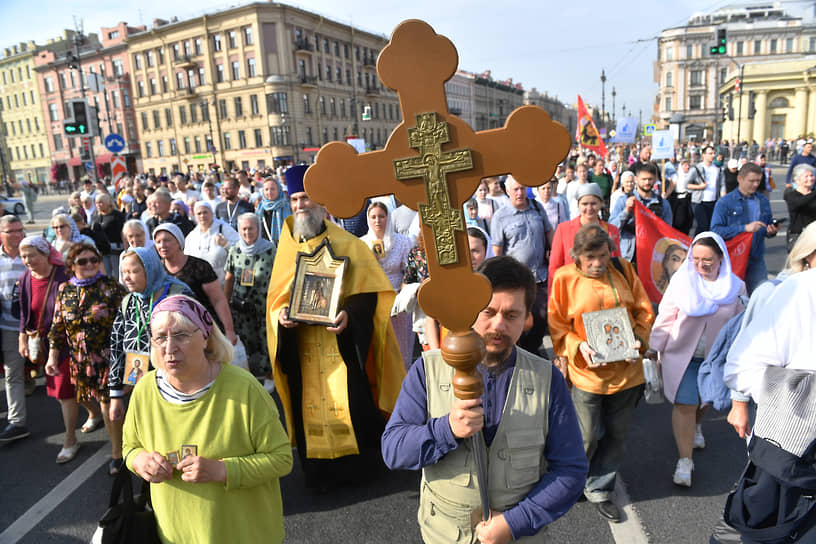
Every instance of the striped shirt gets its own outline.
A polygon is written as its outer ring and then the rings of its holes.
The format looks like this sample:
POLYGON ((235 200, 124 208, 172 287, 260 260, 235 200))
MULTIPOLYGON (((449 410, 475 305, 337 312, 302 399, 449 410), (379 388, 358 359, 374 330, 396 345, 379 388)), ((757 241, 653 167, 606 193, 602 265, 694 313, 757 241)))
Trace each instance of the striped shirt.
POLYGON ((12 307, 15 285, 26 269, 19 255, 14 258, 10 257, 0 246, 0 329, 18 331, 20 326, 19 309, 18 310, 18 315, 14 316, 12 312, 12 307))
POLYGON ((196 400, 201 397, 211 388, 215 381, 213 380, 199 390, 190 394, 186 394, 179 391, 175 388, 164 378, 164 374, 162 370, 156 369, 156 381, 159 392, 163 399, 173 404, 185 404, 196 400))

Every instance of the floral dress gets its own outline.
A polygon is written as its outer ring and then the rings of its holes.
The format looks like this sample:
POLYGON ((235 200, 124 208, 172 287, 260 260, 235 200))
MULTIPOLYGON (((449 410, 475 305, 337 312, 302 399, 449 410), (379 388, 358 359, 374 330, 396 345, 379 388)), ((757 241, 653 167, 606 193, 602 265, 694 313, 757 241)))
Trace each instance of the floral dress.
POLYGON ((110 357, 110 339, 113 322, 126 291, 116 280, 103 276, 91 285, 82 287, 67 282, 60 286, 55 308, 53 324, 48 336, 51 349, 61 349, 67 346, 70 351, 70 361, 71 379, 76 388, 77 401, 82 402, 94 399, 101 402, 107 402, 109 398, 108 389, 108 376, 110 357))
POLYGON ((258 317, 265 314, 267 292, 276 253, 275 247, 256 255, 249 255, 241 251, 240 244, 235 244, 230 248, 225 267, 226 272, 233 274, 234 278, 232 299, 230 305, 235 331, 244 343, 249 360, 250 371, 256 376, 262 376, 271 372, 265 328, 259 325, 258 317))
POLYGON ((425 250, 415 245, 410 251, 408 255, 406 268, 405 269, 403 282, 407 284, 412 283, 421 283, 424 279, 428 278, 428 271, 425 250))

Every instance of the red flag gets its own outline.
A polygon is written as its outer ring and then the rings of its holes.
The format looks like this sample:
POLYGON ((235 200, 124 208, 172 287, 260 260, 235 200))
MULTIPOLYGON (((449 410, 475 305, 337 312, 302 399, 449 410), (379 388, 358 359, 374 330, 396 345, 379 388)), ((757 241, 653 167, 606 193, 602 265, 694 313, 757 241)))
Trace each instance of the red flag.
MULTIPOLYGON (((640 202, 636 200, 635 207, 637 262, 638 274, 652 302, 659 303, 672 275, 680 266, 685 258, 692 240, 690 237, 673 228, 660 219, 640 202)), ((752 239, 752 233, 742 233, 726 242, 726 246, 734 273, 744 280, 752 239)))
POLYGON ((607 149, 580 95, 578 95, 576 138, 580 145, 590 149, 600 156, 605 157, 608 155, 607 149))

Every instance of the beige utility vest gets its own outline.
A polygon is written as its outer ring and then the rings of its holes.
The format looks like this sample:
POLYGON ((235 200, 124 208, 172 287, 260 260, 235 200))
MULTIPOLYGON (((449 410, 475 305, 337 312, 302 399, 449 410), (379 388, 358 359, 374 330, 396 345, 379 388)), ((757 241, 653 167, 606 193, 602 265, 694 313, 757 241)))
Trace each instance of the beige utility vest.
MULTIPOLYGON (((548 430, 549 398, 552 369, 551 363, 516 347, 516 360, 500 422, 491 446, 487 450, 488 491, 492 510, 504 512, 525 498, 547 471, 545 447, 548 430)), ((459 440, 459 446, 434 464, 424 467, 418 516, 423 541, 428 544, 476 543, 474 527, 479 520, 480 500, 476 474, 476 467, 470 440, 459 440)), ((444 362, 438 349, 423 354, 426 375, 427 405, 429 418, 446 417, 454 400, 452 381, 454 370, 444 362)), ((543 542, 543 533, 535 536, 522 538, 517 542, 543 542)))

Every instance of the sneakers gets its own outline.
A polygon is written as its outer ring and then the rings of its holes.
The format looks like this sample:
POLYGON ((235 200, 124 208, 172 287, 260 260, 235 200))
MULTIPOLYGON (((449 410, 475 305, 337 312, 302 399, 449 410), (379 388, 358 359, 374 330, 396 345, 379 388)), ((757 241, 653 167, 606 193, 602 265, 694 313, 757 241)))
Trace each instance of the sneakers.
POLYGON ((621 521, 621 515, 620 511, 616 505, 610 500, 606 500, 595 504, 598 511, 602 517, 608 520, 616 523, 621 521))
POLYGON ((679 486, 691 487, 692 483, 691 475, 694 467, 693 462, 690 458, 680 458, 677 463, 673 478, 673 483, 679 486))
POLYGON ((16 425, 9 423, 6 427, 0 434, 0 444, 6 444, 30 436, 29 430, 25 427, 16 425))
POLYGON ((696 424, 695 431, 693 443, 693 449, 705 449, 705 439, 702 433, 702 429, 701 424, 696 424))

